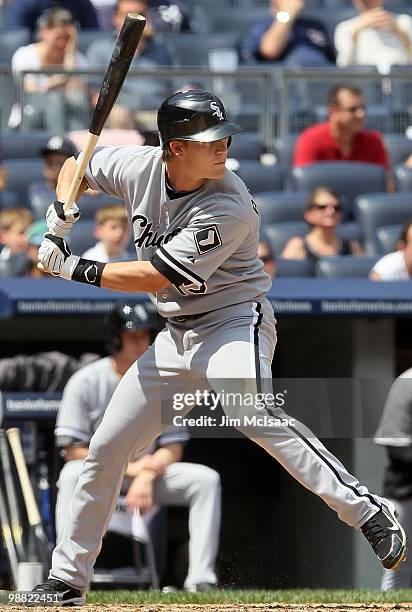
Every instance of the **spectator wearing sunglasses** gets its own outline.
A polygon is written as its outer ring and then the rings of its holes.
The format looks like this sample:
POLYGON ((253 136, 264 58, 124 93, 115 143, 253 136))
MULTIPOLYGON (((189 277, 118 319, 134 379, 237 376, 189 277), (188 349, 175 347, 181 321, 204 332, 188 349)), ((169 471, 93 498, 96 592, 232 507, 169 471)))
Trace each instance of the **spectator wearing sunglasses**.
POLYGON ((366 109, 362 90, 349 84, 341 84, 331 90, 328 97, 328 121, 311 126, 304 130, 297 140, 294 151, 293 166, 299 166, 326 161, 362 162, 383 165, 387 172, 387 191, 393 191, 393 186, 389 159, 380 132, 365 129, 366 109))
POLYGON ((341 238, 337 233, 337 228, 342 220, 342 204, 337 193, 325 186, 319 186, 311 192, 304 214, 304 218, 311 228, 305 236, 295 236, 289 239, 282 252, 282 257, 288 259, 309 259, 315 267, 319 258, 340 255, 363 255, 363 250, 359 242, 341 238))

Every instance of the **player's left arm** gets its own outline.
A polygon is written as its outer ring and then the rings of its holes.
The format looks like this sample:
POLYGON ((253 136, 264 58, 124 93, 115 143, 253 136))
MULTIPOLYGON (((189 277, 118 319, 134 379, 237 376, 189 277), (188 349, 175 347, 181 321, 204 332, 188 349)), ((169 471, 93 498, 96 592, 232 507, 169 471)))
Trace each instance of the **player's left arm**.
POLYGON ((132 261, 108 263, 106 264, 72 255, 69 247, 65 240, 51 234, 46 234, 38 253, 39 260, 45 271, 53 275, 66 279, 93 285, 117 291, 138 292, 145 292, 154 293, 170 285, 170 281, 157 270, 150 262, 142 261, 132 261))

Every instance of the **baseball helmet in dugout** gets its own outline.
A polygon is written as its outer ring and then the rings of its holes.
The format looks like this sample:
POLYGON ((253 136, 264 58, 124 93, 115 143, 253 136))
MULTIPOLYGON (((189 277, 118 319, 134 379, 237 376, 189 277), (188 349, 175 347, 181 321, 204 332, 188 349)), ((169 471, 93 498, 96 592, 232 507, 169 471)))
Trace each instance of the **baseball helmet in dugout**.
POLYGON ((228 121, 225 109, 222 102, 217 96, 202 90, 183 90, 173 94, 164 101, 158 110, 157 119, 158 128, 161 144, 165 145, 173 139, 200 142, 210 142, 229 137, 238 132, 242 131, 242 127, 228 121))
POLYGON ((114 308, 107 317, 105 322, 106 344, 106 348, 111 355, 122 349, 121 331, 134 331, 142 329, 152 330, 155 327, 154 316, 151 310, 144 304, 138 304, 125 301, 117 302, 114 308))

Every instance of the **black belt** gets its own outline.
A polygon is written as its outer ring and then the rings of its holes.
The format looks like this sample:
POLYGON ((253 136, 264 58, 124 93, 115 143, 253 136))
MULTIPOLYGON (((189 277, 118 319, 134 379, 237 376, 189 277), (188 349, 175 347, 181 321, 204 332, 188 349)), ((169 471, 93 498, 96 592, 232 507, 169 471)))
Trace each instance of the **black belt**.
POLYGON ((173 323, 184 323, 188 321, 195 320, 206 315, 211 313, 213 311, 207 311, 209 312, 204 312, 196 314, 183 316, 169 317, 168 316, 168 321, 172 322, 173 323))

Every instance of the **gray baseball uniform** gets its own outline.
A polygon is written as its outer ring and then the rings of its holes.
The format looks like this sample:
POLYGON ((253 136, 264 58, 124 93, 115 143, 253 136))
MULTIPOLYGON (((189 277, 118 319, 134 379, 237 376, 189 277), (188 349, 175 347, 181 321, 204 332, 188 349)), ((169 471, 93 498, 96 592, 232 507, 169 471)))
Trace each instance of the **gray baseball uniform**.
MULTIPOLYGON (((189 506, 189 566, 185 586, 189 589, 198 583, 217 583, 214 566, 217 553, 220 527, 220 479, 217 472, 203 465, 179 462, 168 465, 164 474, 155 481, 154 499, 157 505, 189 506)), ((65 388, 57 419, 55 433, 57 446, 62 447, 79 444, 88 445, 99 425, 120 378, 114 370, 109 356, 92 363, 76 372, 70 379, 65 388)), ((83 461, 69 461, 62 467, 57 485, 58 489, 56 508, 56 527, 57 543, 61 542, 68 514, 67 510, 70 506, 78 479, 82 470, 83 461)), ((136 456, 135 460, 146 454, 155 452, 157 448, 177 442, 186 443, 190 436, 185 428, 172 427, 136 456)))
MULTIPOLYGON (((221 180, 207 180, 205 185, 191 194, 171 194, 167 188, 165 169, 160 148, 144 147, 98 148, 93 156, 86 176, 90 186, 124 199, 133 228, 138 259, 151 261, 154 267, 170 280, 171 285, 155 297, 160 314, 169 318, 167 324, 149 349, 127 372, 115 390, 101 424, 92 439, 71 507, 71 516, 62 541, 55 551, 50 575, 82 590, 87 587, 103 534, 116 501, 125 464, 137 449, 145 448, 162 430, 162 407, 169 406, 174 394, 209 389, 216 391, 260 392, 269 388, 271 381, 271 365, 276 341, 275 320, 272 307, 265 296, 271 282, 257 257, 259 216, 253 201, 243 182, 229 170, 221 180)), ((359 527, 380 509, 379 503, 316 438, 305 426, 297 422, 293 426, 278 407, 275 415, 281 417, 275 426, 264 419, 251 428, 241 422, 239 428, 283 465, 298 481, 318 495, 349 525, 359 527)), ((256 417, 255 408, 244 406, 245 416, 256 417)), ((274 411, 267 407, 263 412, 269 416, 274 411)), ((191 409, 187 405, 179 414, 183 415, 191 409)), ((231 405, 223 407, 231 414, 231 405)))

